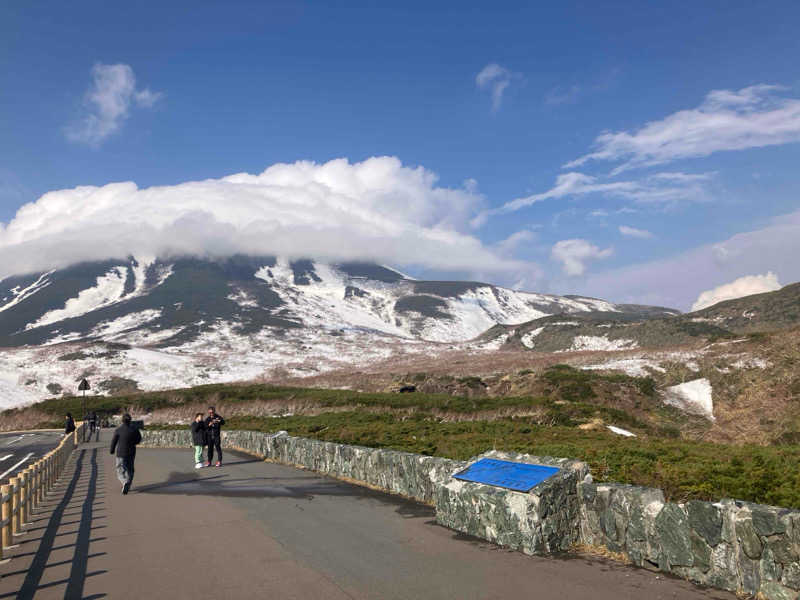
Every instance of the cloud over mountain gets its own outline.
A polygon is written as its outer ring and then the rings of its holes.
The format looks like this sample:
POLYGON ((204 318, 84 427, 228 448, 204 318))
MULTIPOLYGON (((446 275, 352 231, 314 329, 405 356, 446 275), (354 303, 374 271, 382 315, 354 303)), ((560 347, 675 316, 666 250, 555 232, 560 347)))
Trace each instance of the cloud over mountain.
POLYGON ((584 274, 587 263, 593 261, 610 257, 614 253, 612 248, 602 249, 584 239, 570 239, 568 240, 561 240, 554 245, 551 251, 551 255, 553 259, 561 263, 564 273, 569 276, 579 276, 584 274))
MULTIPOLYGON (((774 218, 762 227, 738 233, 727 239, 701 245, 674 256, 634 264, 588 275, 578 288, 579 293, 592 296, 603 293, 619 302, 651 304, 689 309, 696 300, 700 290, 708 290, 714 286, 724 287, 728 283, 755 273, 768 273, 762 281, 770 284, 769 272, 775 273, 774 285, 779 280, 785 282, 800 281, 800 263, 795 259, 800 253, 800 210, 774 218)), ((769 291, 765 288, 758 291, 769 291)))
POLYGON ((691 308, 692 311, 700 310, 726 300, 730 300, 751 295, 779 290, 781 286, 776 275, 772 271, 762 275, 752 275, 740 277, 731 282, 701 293, 691 308))
POLYGON ((341 158, 322 164, 307 161, 272 165, 260 174, 241 173, 215 179, 139 189, 134 182, 114 183, 99 187, 87 186, 50 192, 20 208, 12 222, 0 226, 0 276, 55 268, 91 259, 190 255, 223 256, 239 253, 321 258, 330 261, 371 260, 399 265, 419 265, 429 269, 504 274, 513 278, 534 266, 514 259, 466 233, 469 221, 482 207, 485 199, 475 190, 437 186, 437 175, 422 167, 407 167, 394 157, 375 157, 355 164, 341 158))

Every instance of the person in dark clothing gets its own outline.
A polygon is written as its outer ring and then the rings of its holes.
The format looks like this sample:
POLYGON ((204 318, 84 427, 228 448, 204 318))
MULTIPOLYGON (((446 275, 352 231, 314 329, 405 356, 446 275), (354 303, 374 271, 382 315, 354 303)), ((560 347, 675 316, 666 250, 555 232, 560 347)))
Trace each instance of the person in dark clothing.
POLYGON ((191 424, 191 429, 194 448, 195 468, 201 468, 204 466, 202 458, 204 445, 207 445, 207 436, 206 425, 201 412, 197 412, 195 417, 195 421, 191 424))
POLYGON ((71 413, 67 413, 65 417, 65 436, 75 431, 76 428, 74 420, 71 413))
POLYGON ((225 422, 223 418, 215 412, 215 408, 212 406, 208 408, 208 415, 205 420, 207 433, 208 453, 208 459, 205 466, 211 466, 214 458, 214 449, 216 448, 218 458, 215 466, 220 467, 222 459, 221 442, 221 437, 220 428, 225 422))
POLYGON ((91 441, 92 437, 95 432, 97 433, 97 440, 99 440, 98 419, 96 412, 92 411, 88 416, 89 432, 89 440, 91 441))
POLYGON ((131 425, 131 416, 126 413, 122 419, 122 425, 115 430, 111 443, 110 452, 112 455, 116 453, 116 470, 119 481, 123 484, 122 491, 123 495, 127 494, 130 489, 134 476, 134 465, 136 450, 136 445, 141 442, 141 435, 138 429, 131 425))

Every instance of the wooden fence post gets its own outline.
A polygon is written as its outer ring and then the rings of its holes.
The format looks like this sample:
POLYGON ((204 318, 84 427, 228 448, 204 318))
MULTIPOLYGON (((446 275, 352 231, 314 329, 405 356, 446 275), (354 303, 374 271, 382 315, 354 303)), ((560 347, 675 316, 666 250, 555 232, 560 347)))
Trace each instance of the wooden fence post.
POLYGON ((28 522, 27 517, 27 484, 28 480, 27 475, 27 471, 23 471, 19 474, 20 488, 19 511, 20 532, 24 525, 28 522))
POLYGON ((36 463, 37 467, 37 507, 43 503, 44 499, 44 465, 41 459, 36 463))
POLYGON ((0 500, 2 500, 2 504, 0 506, 0 522, 2 522, 1 538, 0 545, 3 547, 8 547, 13 546, 11 524, 11 485, 3 485, 0 489, 0 500))
POLYGON ((12 488, 12 533, 17 536, 20 532, 19 509, 19 494, 20 490, 19 485, 19 477, 12 477, 8 480, 12 488))

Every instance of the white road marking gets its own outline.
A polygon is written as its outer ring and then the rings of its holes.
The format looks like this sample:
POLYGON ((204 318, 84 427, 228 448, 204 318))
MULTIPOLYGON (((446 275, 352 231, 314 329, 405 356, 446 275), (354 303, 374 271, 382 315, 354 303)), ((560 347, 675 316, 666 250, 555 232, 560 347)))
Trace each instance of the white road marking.
POLYGON ((20 461, 5 472, 4 473, 0 475, 0 479, 2 479, 7 475, 12 472, 17 468, 24 463, 32 456, 33 456, 33 453, 30 453, 26 456, 20 461))
POLYGON ((8 454, 8 455, 1 457, 0 458, 0 462, 2 462, 12 457, 14 455, 12 454, 8 454))
POLYGON ((12 440, 5 445, 8 446, 9 446, 18 441, 24 438, 24 435, 20 435, 20 436, 12 440))

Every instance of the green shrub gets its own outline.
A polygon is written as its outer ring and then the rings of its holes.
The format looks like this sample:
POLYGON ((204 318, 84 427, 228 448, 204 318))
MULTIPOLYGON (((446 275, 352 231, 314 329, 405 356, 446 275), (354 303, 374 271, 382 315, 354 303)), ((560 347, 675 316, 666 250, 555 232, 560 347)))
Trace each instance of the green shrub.
POLYGON ((272 432, 283 429, 294 435, 341 443, 388 448, 465 460, 493 448, 541 455, 577 458, 589 462, 594 479, 661 488, 671 501, 684 501, 689 499, 718 500, 726 497, 786 507, 800 507, 800 472, 796 467, 800 458, 800 446, 767 447, 723 445, 674 439, 626 438, 604 431, 587 431, 565 426, 542 426, 523 418, 488 421, 443 422, 424 415, 407 417, 359 412, 337 412, 318 415, 273 418, 253 417, 230 417, 228 428, 272 432))

